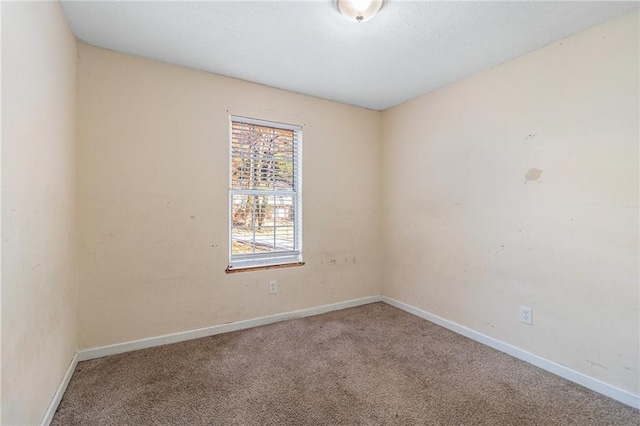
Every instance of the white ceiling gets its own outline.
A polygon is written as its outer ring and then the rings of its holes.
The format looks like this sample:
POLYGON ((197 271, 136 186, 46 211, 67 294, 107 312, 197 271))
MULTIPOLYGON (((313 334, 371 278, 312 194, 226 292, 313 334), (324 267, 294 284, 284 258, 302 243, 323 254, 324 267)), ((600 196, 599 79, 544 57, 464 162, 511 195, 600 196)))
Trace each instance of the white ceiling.
POLYGON ((315 1, 246 1, 174 2, 62 1, 63 8, 75 35, 86 43, 125 53, 241 79, 312 96, 378 110, 389 108, 462 78, 546 45, 581 30, 638 8, 638 3, 630 2, 445 2, 389 0, 379 14, 371 20, 360 24, 349 21, 338 13, 333 0, 315 1))

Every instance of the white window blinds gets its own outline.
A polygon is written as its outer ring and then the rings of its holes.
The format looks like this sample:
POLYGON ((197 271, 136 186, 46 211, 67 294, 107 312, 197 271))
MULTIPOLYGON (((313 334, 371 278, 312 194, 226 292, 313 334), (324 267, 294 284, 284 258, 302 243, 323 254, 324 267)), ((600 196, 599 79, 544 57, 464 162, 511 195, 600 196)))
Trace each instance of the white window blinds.
POLYGON ((230 151, 230 189, 229 193, 230 213, 230 261, 229 270, 233 269, 301 262, 301 169, 300 165, 301 137, 301 127, 233 116, 231 120, 230 151))

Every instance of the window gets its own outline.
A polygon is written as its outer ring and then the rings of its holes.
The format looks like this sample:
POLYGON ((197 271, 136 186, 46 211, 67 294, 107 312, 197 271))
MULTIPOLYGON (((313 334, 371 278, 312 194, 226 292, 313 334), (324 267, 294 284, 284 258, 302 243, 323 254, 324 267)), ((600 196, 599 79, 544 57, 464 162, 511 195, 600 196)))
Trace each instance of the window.
POLYGON ((230 138, 230 189, 229 193, 230 225, 230 262, 227 272, 249 268, 302 264, 301 211, 301 169, 300 165, 301 137, 301 127, 232 116, 230 138))

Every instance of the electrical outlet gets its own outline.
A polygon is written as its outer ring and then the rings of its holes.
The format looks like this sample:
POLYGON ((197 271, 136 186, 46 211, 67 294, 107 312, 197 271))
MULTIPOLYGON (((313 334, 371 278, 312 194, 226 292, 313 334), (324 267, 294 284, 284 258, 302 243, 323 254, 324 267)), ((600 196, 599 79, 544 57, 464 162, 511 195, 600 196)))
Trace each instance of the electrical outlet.
POLYGON ((520 306, 520 318, 521 322, 530 325, 532 325, 532 319, 533 321, 532 315, 533 313, 531 308, 524 306, 520 306))
POLYGON ((277 292, 277 281, 270 281, 269 284, 269 294, 276 294, 277 292))

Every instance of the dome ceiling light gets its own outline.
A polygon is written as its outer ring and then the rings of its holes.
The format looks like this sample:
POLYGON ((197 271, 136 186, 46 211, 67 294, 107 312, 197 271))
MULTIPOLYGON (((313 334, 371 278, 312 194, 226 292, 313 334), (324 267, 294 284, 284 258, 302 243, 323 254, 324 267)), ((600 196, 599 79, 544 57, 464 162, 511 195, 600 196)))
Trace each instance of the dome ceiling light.
POLYGON ((336 0, 336 4, 339 11, 350 20, 359 23, 369 20, 377 14, 383 6, 386 0, 336 0))

